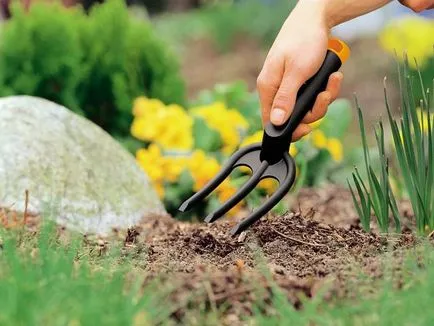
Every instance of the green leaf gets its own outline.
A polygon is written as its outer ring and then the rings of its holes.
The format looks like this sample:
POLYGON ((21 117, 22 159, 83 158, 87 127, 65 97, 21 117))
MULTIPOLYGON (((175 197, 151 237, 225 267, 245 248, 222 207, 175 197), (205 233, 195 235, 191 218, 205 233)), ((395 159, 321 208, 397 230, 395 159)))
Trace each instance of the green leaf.
POLYGON ((176 183, 165 184, 165 193, 164 200, 166 208, 169 212, 173 211, 177 211, 177 209, 182 202, 193 193, 193 189, 194 181, 189 171, 185 169, 180 175, 176 183))
POLYGON ((323 131, 325 135, 329 138, 336 138, 341 139, 344 135, 350 125, 352 118, 352 110, 351 105, 349 101, 345 99, 338 99, 331 104, 328 109, 327 114, 321 124, 319 129, 323 131))
POLYGON ((187 193, 192 191, 194 184, 194 180, 191 174, 188 170, 184 170, 179 176, 177 184, 179 188, 183 193, 187 193))
POLYGON ((394 192, 391 192, 390 197, 390 207, 393 214, 394 221, 395 225, 396 232, 401 232, 401 216, 397 207, 397 205, 395 197, 393 193, 394 192))
POLYGON ((306 162, 307 164, 307 173, 306 186, 318 186, 325 182, 327 178, 328 174, 328 168, 331 161, 331 157, 328 151, 324 150, 320 150, 316 156, 312 159, 306 162))
POLYGON ((205 120, 200 117, 195 117, 193 127, 193 133, 195 148, 204 150, 206 152, 210 152, 217 151, 222 145, 222 140, 220 134, 215 130, 209 127, 205 120))
POLYGON ((347 180, 349 188, 351 192, 353 200, 353 203, 358 213, 361 222, 364 229, 369 232, 370 228, 370 217, 371 219, 370 210, 370 206, 371 208, 369 193, 363 191, 357 178, 353 172, 353 179, 357 189, 361 203, 359 204, 349 181, 347 180))
POLYGON ((382 232, 388 232, 389 221, 388 208, 389 203, 387 201, 383 192, 379 181, 372 168, 369 169, 373 186, 373 189, 371 189, 373 196, 372 196, 374 200, 372 201, 374 210, 376 214, 378 223, 380 228, 382 232))

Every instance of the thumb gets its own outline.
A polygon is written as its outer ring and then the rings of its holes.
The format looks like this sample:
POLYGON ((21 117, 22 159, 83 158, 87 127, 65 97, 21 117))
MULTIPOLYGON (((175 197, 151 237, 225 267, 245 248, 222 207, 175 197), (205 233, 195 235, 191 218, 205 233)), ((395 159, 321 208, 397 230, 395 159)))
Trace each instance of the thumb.
POLYGON ((283 78, 280 86, 274 98, 272 109, 270 115, 270 121, 275 125, 279 126, 286 122, 292 112, 296 99, 298 91, 302 84, 301 78, 300 78, 295 74, 287 73, 283 78))

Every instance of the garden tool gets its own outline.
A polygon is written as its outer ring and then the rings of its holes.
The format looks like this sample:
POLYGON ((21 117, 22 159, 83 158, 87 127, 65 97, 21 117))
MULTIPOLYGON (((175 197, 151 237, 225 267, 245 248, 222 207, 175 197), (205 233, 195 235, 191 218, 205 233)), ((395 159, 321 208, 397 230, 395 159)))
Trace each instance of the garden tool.
POLYGON ((280 126, 275 126, 270 122, 265 125, 263 133, 262 142, 243 147, 233 154, 215 177, 206 184, 203 188, 188 199, 179 207, 180 212, 184 212, 211 194, 231 173, 235 168, 243 166, 249 168, 252 173, 251 177, 238 189, 236 193, 219 208, 205 218, 206 222, 211 223, 223 216, 232 208, 247 196, 257 185, 263 179, 271 178, 278 181, 279 187, 258 209, 254 211, 231 230, 233 236, 241 233, 267 213, 289 192, 295 180, 296 172, 296 166, 294 160, 289 153, 293 133, 313 106, 318 95, 326 89, 329 77, 333 73, 339 70, 350 54, 348 46, 339 39, 331 38, 328 44, 328 49, 323 63, 318 72, 306 82, 302 86, 298 92, 293 111, 286 123, 280 126))

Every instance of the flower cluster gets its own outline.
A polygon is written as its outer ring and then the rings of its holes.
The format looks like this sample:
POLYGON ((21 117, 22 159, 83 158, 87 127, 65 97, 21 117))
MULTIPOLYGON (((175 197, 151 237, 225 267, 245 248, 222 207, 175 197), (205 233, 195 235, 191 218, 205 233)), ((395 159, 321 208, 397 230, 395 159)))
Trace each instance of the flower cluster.
POLYGON ((192 132, 193 120, 182 107, 175 105, 170 105, 166 106, 159 100, 141 97, 135 100, 133 110, 134 120, 131 129, 131 134, 136 138, 143 141, 156 143, 165 149, 188 150, 192 149, 193 145, 193 139, 192 132))
POLYGON ((413 58, 417 61, 418 65, 422 67, 426 64, 428 60, 434 56, 434 52, 433 48, 434 42, 434 21, 430 19, 426 19, 421 17, 410 16, 397 20, 395 20, 386 26, 380 35, 380 42, 384 49, 393 54, 397 54, 402 59, 405 52, 406 52, 409 58, 409 66, 416 69, 416 64, 413 58))
MULTIPOLYGON (((185 109, 177 105, 166 105, 159 100, 140 97, 134 101, 133 112, 134 119, 131 127, 131 134, 139 140, 144 142, 144 146, 136 152, 136 160, 150 178, 161 199, 170 201, 169 206, 177 206, 191 194, 200 190, 217 174, 226 158, 239 148, 254 143, 262 141, 263 130, 259 130, 248 133, 249 125, 246 118, 236 109, 229 108, 225 103, 218 101, 210 104, 196 106, 189 109, 185 109), (187 186, 179 186, 179 182, 186 182, 187 186)), ((291 144, 289 154, 297 160, 304 160, 304 151, 313 149, 318 152, 324 151, 328 152, 333 160, 338 162, 342 160, 342 146, 339 140, 335 138, 327 138, 320 129, 321 121, 312 124, 314 131, 312 135, 299 142, 291 144)), ((241 168, 235 172, 219 186, 213 194, 204 204, 206 212, 209 206, 215 205, 214 199, 221 203, 228 200, 245 180, 250 171, 241 168)), ((259 196, 268 195, 274 192, 278 184, 275 180, 267 179, 261 181, 255 191, 259 196)), ((242 201, 228 213, 232 215, 236 214, 246 205, 246 201, 242 201)), ((316 156, 310 155, 310 160, 315 160, 316 156)))
MULTIPOLYGON (((140 165, 146 172, 152 181, 153 185, 157 191, 158 195, 163 199, 165 195, 165 191, 164 187, 175 183, 183 171, 189 171, 193 180, 193 191, 199 191, 220 169, 220 165, 216 159, 212 157, 208 157, 202 150, 195 150, 189 155, 165 155, 157 144, 151 144, 145 149, 141 149, 137 151, 137 160, 140 165)), ((225 201, 237 191, 228 179, 221 186, 217 188, 216 192, 220 201, 225 201)))
POLYGON ((227 155, 231 154, 239 145, 242 135, 244 135, 248 128, 248 124, 245 118, 235 109, 228 109, 224 103, 220 102, 217 102, 213 104, 202 106, 191 109, 192 114, 202 118, 205 120, 209 127, 217 131, 220 135, 223 143, 222 152, 227 155))
POLYGON ((323 131, 317 129, 314 130, 309 138, 314 146, 319 149, 323 149, 328 151, 334 161, 341 162, 343 158, 343 147, 341 141, 335 137, 327 138, 323 131))

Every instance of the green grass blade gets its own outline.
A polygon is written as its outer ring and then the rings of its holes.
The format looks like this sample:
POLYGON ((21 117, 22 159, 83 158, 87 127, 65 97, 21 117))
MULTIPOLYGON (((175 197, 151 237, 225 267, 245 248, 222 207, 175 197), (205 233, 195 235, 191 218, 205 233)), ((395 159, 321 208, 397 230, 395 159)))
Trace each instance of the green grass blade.
POLYGON ((388 230, 389 219, 388 212, 388 203, 382 192, 381 186, 379 181, 372 168, 373 167, 369 167, 372 183, 373 181, 374 189, 372 192, 373 194, 373 199, 372 201, 374 210, 377 216, 378 223, 382 232, 387 232, 388 230))
POLYGON ((369 170, 368 168, 370 160, 369 153, 369 147, 368 147, 366 134, 364 120, 362 111, 358 101, 357 97, 355 97, 356 107, 358 112, 359 122, 359 126, 361 133, 362 141, 362 145, 364 154, 365 166, 367 174, 368 176, 369 174, 369 170))
POLYGON ((358 183, 357 179, 353 172, 353 178, 356 185, 361 204, 357 201, 354 191, 348 179, 347 181, 352 197, 354 206, 356 209, 359 216, 359 218, 363 227, 365 231, 369 232, 370 230, 370 211, 369 213, 370 208, 369 204, 367 205, 367 201, 366 198, 367 197, 369 197, 369 194, 365 195, 361 189, 359 184, 358 183), (366 209, 366 204, 368 209, 367 211, 366 209), (368 211, 368 213, 365 212, 368 211))
POLYGON ((355 167, 355 171, 358 178, 365 192, 365 193, 369 193, 366 186, 365 185, 357 167, 355 167))
POLYGON ((390 195, 389 200, 390 206, 393 216, 395 225, 395 229, 397 233, 401 232, 401 223, 402 217, 400 213, 399 212, 394 194, 392 193, 394 192, 390 192, 390 195))
POLYGON ((427 107, 428 107, 429 103, 428 102, 429 95, 428 97, 425 93, 425 87, 423 81, 422 75, 416 58, 414 58, 414 61, 416 66, 416 70, 418 74, 421 91, 423 98, 424 106, 427 107))

